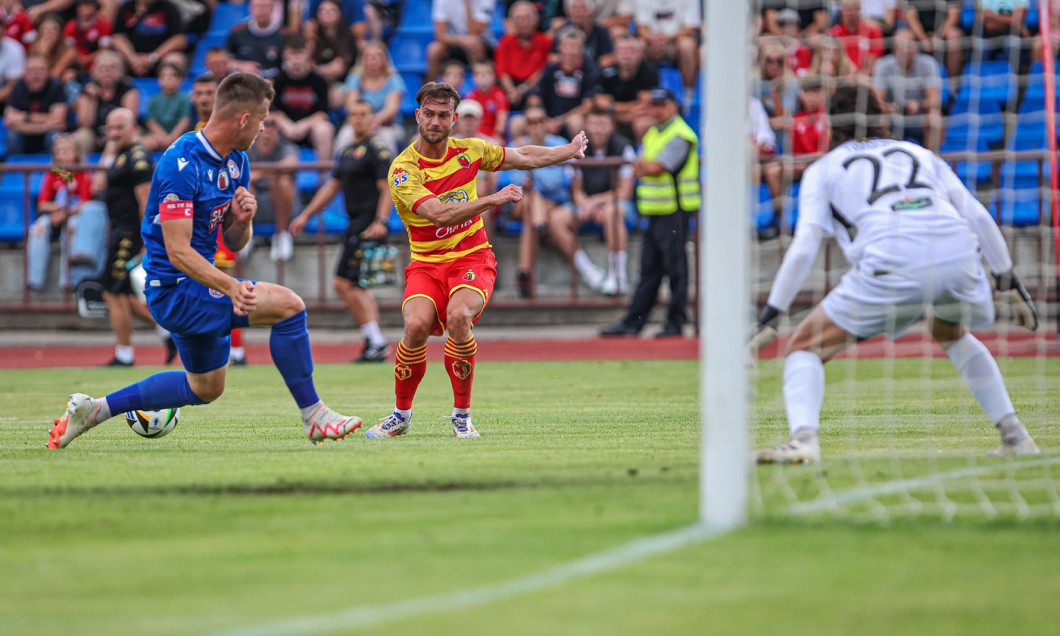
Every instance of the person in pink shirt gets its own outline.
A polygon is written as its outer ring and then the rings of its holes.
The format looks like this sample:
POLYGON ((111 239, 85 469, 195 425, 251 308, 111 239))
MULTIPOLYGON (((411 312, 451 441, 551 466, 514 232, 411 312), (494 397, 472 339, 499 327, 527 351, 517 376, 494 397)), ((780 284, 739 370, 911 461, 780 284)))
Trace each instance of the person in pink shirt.
POLYGON ((838 23, 829 30, 828 34, 840 39, 849 58, 861 74, 870 75, 875 61, 885 53, 885 44, 882 29, 872 21, 861 19, 861 0, 842 0, 840 4, 840 18, 838 23))
POLYGON ((499 139, 504 139, 509 110, 508 100, 504 91, 497 85, 493 64, 488 61, 472 64, 472 71, 475 87, 466 97, 481 104, 483 111, 478 131, 480 134, 499 139))

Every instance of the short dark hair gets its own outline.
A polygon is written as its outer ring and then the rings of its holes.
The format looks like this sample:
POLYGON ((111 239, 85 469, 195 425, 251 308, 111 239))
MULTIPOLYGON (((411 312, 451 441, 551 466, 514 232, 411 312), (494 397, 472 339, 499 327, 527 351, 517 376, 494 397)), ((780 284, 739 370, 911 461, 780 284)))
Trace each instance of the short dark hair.
POLYGON ((266 99, 271 102, 275 96, 275 91, 269 81, 255 74, 243 72, 236 72, 223 79, 218 86, 214 113, 222 113, 227 110, 235 107, 256 108, 266 99))
POLYGON ((459 93, 451 86, 447 84, 439 82, 428 82, 421 87, 416 95, 417 104, 422 107, 424 101, 429 100, 452 102, 454 110, 459 104, 461 99, 459 93))
POLYGON ((207 54, 212 53, 224 53, 228 54, 229 52, 227 48, 221 44, 217 46, 213 46, 208 48, 206 52, 207 54))
POLYGON ((218 82, 217 78, 213 74, 209 72, 205 72, 195 77, 193 84, 204 84, 208 83, 217 84, 218 82))
POLYGON ((283 50, 302 50, 308 48, 308 41, 306 37, 300 33, 296 32, 286 36, 283 40, 283 50))
POLYGON ((587 113, 587 117, 590 116, 599 116, 606 117, 613 120, 613 109, 597 105, 592 105, 587 113))
POLYGON ((889 138, 886 116, 875 92, 869 85, 858 83, 844 83, 837 88, 830 101, 829 112, 832 127, 831 144, 833 148, 851 139, 876 138, 889 138))

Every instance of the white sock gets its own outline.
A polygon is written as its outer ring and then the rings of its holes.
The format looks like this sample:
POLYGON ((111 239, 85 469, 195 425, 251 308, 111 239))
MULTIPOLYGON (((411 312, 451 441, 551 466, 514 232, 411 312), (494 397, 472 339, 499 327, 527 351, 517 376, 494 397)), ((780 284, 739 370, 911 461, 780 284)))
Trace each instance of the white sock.
POLYGON ((115 350, 115 358, 119 361, 125 364, 132 364, 134 361, 134 349, 132 346, 116 345, 115 350))
POLYGON ((970 333, 955 341, 945 351, 969 388, 992 422, 998 423, 1006 416, 1015 412, 999 369, 993 357, 985 346, 970 333))
POLYGON ((102 397, 103 398, 93 399, 96 406, 96 410, 94 414, 94 420, 97 425, 113 416, 112 415, 109 404, 106 398, 102 397))
POLYGON ((160 338, 164 339, 170 336, 170 332, 164 328, 159 325, 156 325, 155 328, 156 333, 160 338))
POLYGON ((622 250, 620 251, 610 252, 609 255, 611 271, 616 277, 623 280, 627 278, 627 255, 626 251, 622 250))
POLYGON ((372 346, 382 346, 386 344, 386 341, 377 322, 373 321, 363 324, 360 328, 362 333, 372 346))
POLYGON ((411 409, 406 410, 398 409, 395 406, 394 413, 396 414, 405 422, 409 422, 411 418, 411 413, 412 413, 411 409))
POLYGON ((245 347, 231 347, 230 352, 230 359, 236 361, 241 361, 245 359, 245 347))
POLYGON ((465 417, 469 416, 469 409, 463 408, 455 408, 454 406, 452 414, 453 417, 460 416, 465 417))
POLYGON ((578 249, 573 256, 573 261, 576 268, 582 278, 591 279, 597 275, 597 269, 595 265, 583 249, 578 249))
POLYGON ((804 351, 795 351, 788 356, 785 363, 783 382, 783 391, 790 432, 793 432, 800 428, 809 428, 815 430, 819 428, 820 411, 825 389, 825 376, 822 360, 815 354, 804 351))
POLYGON ((304 423, 309 423, 310 419, 317 409, 324 405, 321 399, 317 401, 317 402, 309 406, 300 409, 301 415, 304 423))

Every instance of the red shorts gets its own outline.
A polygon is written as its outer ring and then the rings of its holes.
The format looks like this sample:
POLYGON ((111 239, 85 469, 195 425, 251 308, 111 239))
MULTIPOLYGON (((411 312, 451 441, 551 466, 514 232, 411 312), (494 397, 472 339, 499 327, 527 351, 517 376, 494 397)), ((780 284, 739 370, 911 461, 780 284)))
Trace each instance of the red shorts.
POLYGON ((215 259, 214 263, 216 267, 223 269, 230 269, 234 267, 236 263, 236 253, 231 250, 224 244, 223 237, 223 232, 218 232, 218 247, 214 257, 215 259))
MULTIPOLYGON (((450 262, 438 263, 412 261, 405 271, 405 288, 403 305, 414 297, 425 297, 432 301, 436 310, 438 321, 432 329, 431 334, 436 336, 444 333, 448 301, 451 295, 460 288, 470 288, 481 294, 484 302, 483 310, 491 295, 496 281, 496 260, 493 251, 487 248, 474 252, 450 262)), ((474 318, 473 323, 481 317, 481 312, 474 318)))

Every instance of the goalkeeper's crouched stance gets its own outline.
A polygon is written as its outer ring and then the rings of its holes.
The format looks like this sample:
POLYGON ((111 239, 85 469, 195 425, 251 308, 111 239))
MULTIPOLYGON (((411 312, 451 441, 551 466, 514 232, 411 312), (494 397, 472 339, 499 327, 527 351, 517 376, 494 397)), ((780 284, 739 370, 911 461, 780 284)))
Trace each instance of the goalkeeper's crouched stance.
POLYGON ((997 280, 999 298, 1010 309, 1012 321, 1034 330, 1038 321, 1033 301, 1013 272, 1009 251, 994 220, 941 159, 919 145, 888 139, 879 104, 871 88, 844 86, 835 91, 830 110, 833 127, 832 150, 808 168, 803 177, 795 237, 782 263, 750 344, 755 351, 775 335, 774 322, 790 305, 812 267, 822 240, 834 238, 853 267, 799 325, 788 343, 783 379, 783 392, 791 436, 784 446, 756 451, 758 463, 807 463, 820 461, 818 432, 825 381, 823 364, 853 342, 885 334, 894 339, 922 318, 998 430, 1002 443, 990 456, 1038 455, 1038 447, 1017 417, 997 364, 986 347, 967 330, 988 327, 995 319, 994 292, 981 264, 984 257, 997 280))

